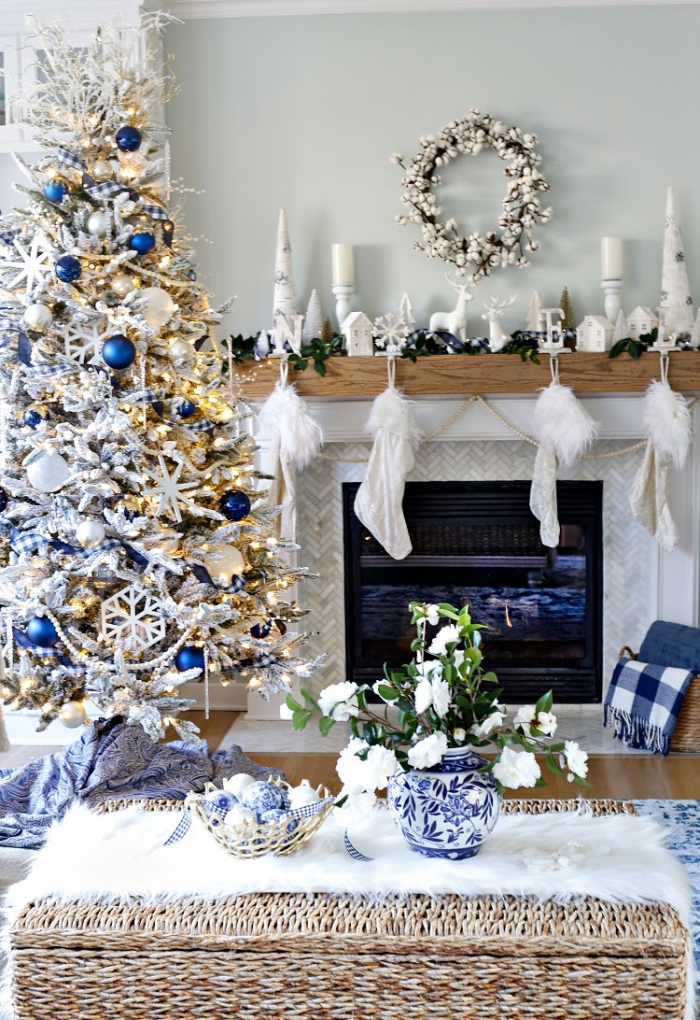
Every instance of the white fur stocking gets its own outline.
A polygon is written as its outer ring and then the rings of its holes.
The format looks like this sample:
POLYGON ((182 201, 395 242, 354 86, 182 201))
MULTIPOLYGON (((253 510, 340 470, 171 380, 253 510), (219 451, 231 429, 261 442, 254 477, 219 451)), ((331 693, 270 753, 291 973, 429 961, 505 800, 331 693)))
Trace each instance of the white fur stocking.
POLYGON ((415 449, 419 436, 414 420, 413 405, 392 385, 375 399, 366 429, 375 437, 365 477, 357 493, 354 506, 356 515, 389 554, 396 559, 404 559, 410 552, 412 547, 402 508, 406 476, 415 464, 415 449))

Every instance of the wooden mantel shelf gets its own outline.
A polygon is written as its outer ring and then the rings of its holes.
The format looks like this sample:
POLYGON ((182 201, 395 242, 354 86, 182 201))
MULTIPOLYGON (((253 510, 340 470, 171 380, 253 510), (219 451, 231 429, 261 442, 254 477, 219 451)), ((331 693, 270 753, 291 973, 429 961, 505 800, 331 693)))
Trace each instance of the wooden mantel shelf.
MULTIPOLYGON (((406 359, 396 360, 396 384, 409 395, 488 394, 533 394, 551 381, 549 355, 542 356, 540 365, 521 361, 518 355, 483 354, 478 356, 446 355, 419 358, 415 364, 406 359)), ((652 380, 659 378, 659 358, 656 352, 647 352, 636 362, 625 354, 613 360, 605 354, 574 352, 559 356, 561 381, 579 393, 628 393, 643 392, 652 380)), ((319 376, 310 365, 303 373, 290 369, 289 378, 302 396, 343 398, 376 396, 387 386, 387 362, 385 357, 348 357, 328 359, 326 377, 319 376)), ((236 378, 244 398, 263 398, 269 394, 279 376, 279 363, 275 358, 242 367, 236 370, 236 378)), ((669 382, 673 389, 683 392, 700 392, 700 352, 693 351, 674 351, 670 357, 669 382)))

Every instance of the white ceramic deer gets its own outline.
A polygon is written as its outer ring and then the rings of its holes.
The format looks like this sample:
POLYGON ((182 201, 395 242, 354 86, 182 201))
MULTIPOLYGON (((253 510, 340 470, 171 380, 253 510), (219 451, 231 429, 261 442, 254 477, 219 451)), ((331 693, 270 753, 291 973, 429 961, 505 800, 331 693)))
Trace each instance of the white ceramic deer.
POLYGON ((467 304, 474 296, 469 292, 467 284, 461 284, 451 279, 449 274, 445 274, 447 281, 458 293, 457 301, 454 309, 450 312, 436 312, 432 314, 429 323, 430 332, 444 330, 459 338, 462 342, 466 344, 467 304))
POLYGON ((514 303, 516 299, 516 295, 512 295, 508 301, 499 301, 496 297, 492 297, 489 304, 483 304, 487 311, 480 316, 489 322, 489 346, 492 353, 500 352, 509 340, 509 336, 504 333, 501 326, 500 319, 505 309, 514 303))

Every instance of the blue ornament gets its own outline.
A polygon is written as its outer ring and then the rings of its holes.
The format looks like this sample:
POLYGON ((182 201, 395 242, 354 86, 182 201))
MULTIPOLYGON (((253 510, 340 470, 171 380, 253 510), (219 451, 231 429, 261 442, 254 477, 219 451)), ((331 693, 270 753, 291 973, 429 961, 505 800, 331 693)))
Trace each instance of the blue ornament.
POLYGON ((176 668, 181 672, 198 668, 204 671, 204 651, 202 647, 191 645, 186 645, 179 650, 176 656, 175 661, 176 668))
POLYGON ((137 150, 140 146, 142 139, 142 134, 138 129, 130 125, 124 125, 116 132, 115 139, 116 143, 120 150, 127 152, 132 152, 137 150))
POLYGON ((28 407, 24 413, 23 418, 24 423, 33 428, 37 427, 48 418, 48 412, 39 410, 35 407, 28 407))
POLYGON ((272 626, 272 620, 267 620, 260 624, 256 624, 251 628, 250 633, 254 638, 259 639, 266 637, 270 633, 272 626))
POLYGON ((9 501, 9 497, 4 489, 0 488, 0 513, 4 512, 7 506, 9 501))
POLYGON ((229 490, 224 493, 219 502, 219 511, 230 521, 240 521, 250 512, 251 506, 251 502, 246 493, 239 490, 229 490))
POLYGON ((263 781, 256 781, 245 788, 240 797, 240 804, 254 812, 259 821, 263 815, 270 811, 279 810, 283 808, 283 790, 276 785, 263 781))
POLYGON ((61 281, 69 283, 73 282, 80 277, 82 269, 80 261, 75 256, 69 255, 64 255, 56 262, 55 269, 56 275, 61 281))
POLYGON ((43 617, 35 616, 28 621, 27 628, 27 635, 34 644, 40 647, 52 647, 60 640, 53 623, 48 617, 43 617))
POLYGON ((118 370, 123 370, 127 368, 134 362, 136 355, 136 348, 134 343, 127 337, 121 334, 115 334, 109 338, 103 345, 101 354, 104 361, 109 367, 118 370))
POLYGON ((156 241, 155 236, 151 231, 138 231, 130 236, 128 243, 129 248, 141 254, 146 254, 152 250, 155 246, 156 241))
POLYGON ((51 180, 45 184, 44 189, 43 189, 45 197, 50 201, 57 204, 60 203, 68 192, 68 189, 64 182, 57 180, 51 180))
POLYGON ((180 404, 178 408, 178 412, 181 418, 190 418, 196 409, 196 405, 191 401, 185 398, 180 404))

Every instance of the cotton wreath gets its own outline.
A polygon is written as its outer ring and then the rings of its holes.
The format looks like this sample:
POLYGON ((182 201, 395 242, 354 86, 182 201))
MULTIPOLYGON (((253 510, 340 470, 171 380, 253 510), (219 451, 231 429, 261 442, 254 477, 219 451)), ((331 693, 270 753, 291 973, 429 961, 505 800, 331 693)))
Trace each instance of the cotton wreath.
POLYGON ((514 265, 521 268, 529 264, 526 253, 537 251, 539 244, 531 236, 537 224, 548 222, 551 217, 551 208, 541 209, 538 193, 549 191, 549 185, 539 170, 541 157, 535 150, 537 136, 506 125, 472 108, 466 117, 453 121, 436 136, 428 135, 420 138, 421 150, 407 166, 400 154, 393 154, 392 161, 404 169, 402 202, 410 212, 396 217, 401 226, 413 222, 420 224, 423 240, 414 244, 416 249, 455 265, 459 275, 465 276, 471 270, 469 281, 476 284, 500 266, 514 265), (442 211, 432 190, 442 182, 437 170, 461 154, 479 154, 485 147, 492 148, 506 164, 504 173, 508 181, 508 190, 502 202, 502 213, 498 223, 499 231, 490 231, 483 235, 475 232, 467 236, 459 234, 456 219, 438 220, 442 211))

